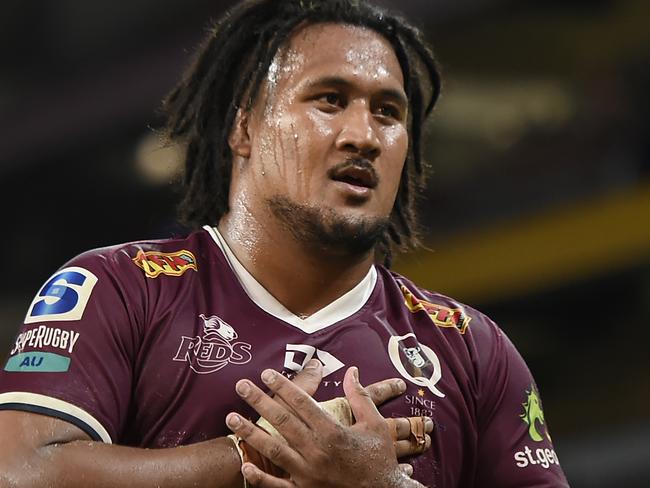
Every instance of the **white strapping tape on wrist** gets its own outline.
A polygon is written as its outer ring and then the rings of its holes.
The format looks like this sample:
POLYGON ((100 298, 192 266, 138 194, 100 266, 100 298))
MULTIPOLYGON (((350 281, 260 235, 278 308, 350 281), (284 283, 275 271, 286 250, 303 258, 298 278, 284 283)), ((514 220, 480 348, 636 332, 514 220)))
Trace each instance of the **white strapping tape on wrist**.
MULTIPOLYGON (((338 397, 330 400, 318 403, 320 408, 331 416, 338 423, 343 426, 348 427, 354 424, 355 420, 348 401, 343 397, 338 397)), ((280 433, 264 418, 260 417, 256 423, 260 427, 270 434, 272 436, 284 440, 280 433)))
MULTIPOLYGON (((244 454, 240 444, 241 439, 235 435, 231 434, 227 436, 227 437, 232 440, 237 451, 240 457, 240 459, 243 466, 244 460, 244 454)), ((243 477, 244 481, 243 486, 243 488, 249 488, 248 482, 247 481, 245 477, 243 477)))

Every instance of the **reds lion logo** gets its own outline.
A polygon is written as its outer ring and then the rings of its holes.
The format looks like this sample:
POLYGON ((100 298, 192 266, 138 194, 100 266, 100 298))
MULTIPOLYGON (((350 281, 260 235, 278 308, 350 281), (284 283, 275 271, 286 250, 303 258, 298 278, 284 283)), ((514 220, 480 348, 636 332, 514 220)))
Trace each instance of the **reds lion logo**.
POLYGON ((181 342, 173 361, 188 362, 192 370, 199 374, 207 374, 216 372, 229 364, 241 365, 247 363, 252 359, 251 350, 251 344, 245 342, 237 341, 238 335, 233 327, 217 316, 207 316, 201 313, 199 317, 203 322, 203 334, 195 337, 182 336, 181 342))
POLYGON ((206 340, 211 335, 216 333, 224 339, 228 341, 231 341, 237 338, 238 336, 234 328, 218 317, 214 316, 207 317, 203 314, 198 315, 204 322, 204 330, 206 340))

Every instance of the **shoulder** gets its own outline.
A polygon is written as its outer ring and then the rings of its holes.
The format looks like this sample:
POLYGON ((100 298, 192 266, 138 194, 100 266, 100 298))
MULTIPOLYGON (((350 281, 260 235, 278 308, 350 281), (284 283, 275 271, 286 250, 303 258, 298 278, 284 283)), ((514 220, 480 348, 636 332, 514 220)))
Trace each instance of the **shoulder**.
POLYGON ((437 332, 434 337, 438 344, 462 363, 464 371, 472 376, 477 387, 486 394, 484 398, 493 397, 495 392, 502 391, 509 380, 514 380, 521 385, 530 385, 532 380, 528 367, 512 342, 496 323, 487 315, 468 305, 440 293, 427 290, 417 286, 407 278, 396 273, 384 270, 384 275, 393 287, 400 288, 406 308, 415 313, 428 314, 430 321, 421 320, 419 324, 433 324, 437 332))
POLYGON ((468 338, 484 340, 495 339, 503 333, 492 319, 480 311, 470 306, 444 294, 422 288, 406 277, 395 272, 379 266, 379 271, 382 275, 387 288, 393 288, 393 292, 399 291, 406 307, 412 312, 426 312, 435 326, 444 329, 455 329, 455 333, 468 338))
POLYGON ((197 271, 199 259, 205 257, 209 239, 207 232, 201 230, 182 237, 165 239, 135 241, 89 250, 77 256, 64 265, 63 269, 79 267, 94 273, 116 273, 116 276, 140 275, 144 277, 154 278, 163 275, 179 276, 190 270, 197 271))
POLYGON ((507 369, 511 366, 526 372, 525 364, 518 351, 503 331, 490 317, 478 310, 449 296, 422 288, 400 274, 381 268, 385 287, 393 290, 388 292, 399 298, 413 316, 420 315, 421 319, 417 321, 420 331, 433 328, 430 338, 438 344, 438 348, 444 348, 447 354, 455 356, 463 365, 464 372, 471 373, 478 383, 495 380, 495 368, 507 369))
POLYGON ((184 237, 171 239, 136 241, 87 251, 73 258, 52 274, 37 292, 29 307, 24 321, 25 325, 48 321, 69 322, 73 325, 80 322, 94 326, 104 322, 109 330, 117 323, 128 323, 133 325, 129 330, 136 330, 138 325, 150 323, 156 310, 160 310, 160 304, 171 306, 184 290, 195 286, 197 273, 202 267, 201 260, 205 262, 216 254, 209 247, 211 237, 206 231, 199 231, 184 237))
MULTIPOLYGON (((198 271, 199 267, 197 255, 204 253, 209 237, 206 232, 197 232, 185 237, 173 239, 137 241, 87 251, 73 258, 52 274, 38 291, 29 308, 25 323, 36 322, 46 320, 77 320, 83 315, 87 305, 91 307, 103 307, 115 311, 146 302, 151 290, 160 290, 163 275, 180 276, 198 271)), ((180 280, 170 280, 163 286, 167 291, 173 294, 178 285, 173 283, 180 280)))

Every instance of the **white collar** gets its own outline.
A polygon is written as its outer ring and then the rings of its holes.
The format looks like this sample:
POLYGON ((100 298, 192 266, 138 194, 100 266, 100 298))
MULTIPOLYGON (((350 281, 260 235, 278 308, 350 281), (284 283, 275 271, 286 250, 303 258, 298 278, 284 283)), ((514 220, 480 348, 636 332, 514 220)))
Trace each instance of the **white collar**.
POLYGON ((377 282, 377 272, 373 264, 365 277, 355 287, 315 313, 304 319, 291 312, 273 296, 250 274, 236 257, 217 229, 207 225, 203 228, 208 232, 223 254, 250 299, 263 310, 275 317, 307 333, 314 333, 349 317, 360 310, 368 300, 377 282))

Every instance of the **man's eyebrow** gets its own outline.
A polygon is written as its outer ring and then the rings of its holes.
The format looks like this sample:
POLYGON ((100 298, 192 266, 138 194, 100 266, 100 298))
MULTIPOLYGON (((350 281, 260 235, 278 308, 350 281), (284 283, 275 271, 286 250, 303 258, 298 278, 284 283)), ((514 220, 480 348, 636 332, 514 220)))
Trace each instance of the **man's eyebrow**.
MULTIPOLYGON (((328 87, 347 88, 353 88, 353 83, 341 77, 333 76, 326 77, 320 78, 310 81, 306 85, 306 89, 311 90, 328 87)), ((385 88, 378 91, 379 96, 393 99, 404 106, 408 106, 409 102, 404 92, 401 90, 389 88, 385 88)))

